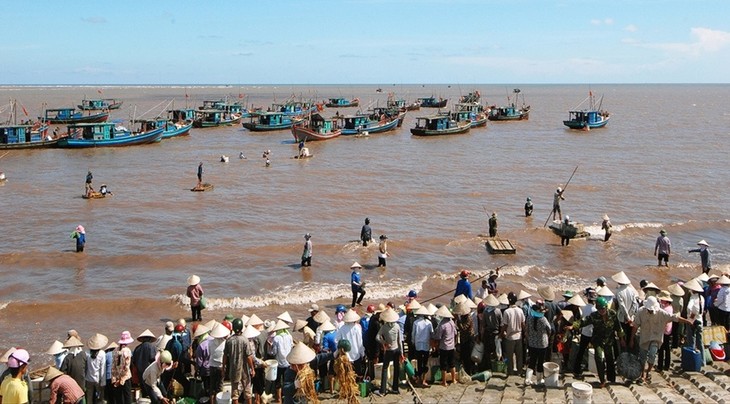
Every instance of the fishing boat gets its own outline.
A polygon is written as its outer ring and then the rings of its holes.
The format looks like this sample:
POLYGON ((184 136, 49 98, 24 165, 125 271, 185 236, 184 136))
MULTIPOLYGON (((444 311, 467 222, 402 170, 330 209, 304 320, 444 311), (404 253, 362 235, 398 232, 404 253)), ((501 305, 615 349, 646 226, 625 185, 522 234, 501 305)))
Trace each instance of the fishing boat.
POLYGON ((174 121, 170 119, 160 118, 147 120, 142 119, 135 122, 139 124, 140 128, 139 132, 148 132, 162 127, 162 134, 161 139, 167 139, 180 136, 188 136, 192 126, 192 121, 174 121))
POLYGON ((283 112, 265 112, 251 117, 250 122, 244 122, 242 126, 251 131, 273 131, 287 129, 291 128, 295 124, 301 122, 304 118, 288 115, 283 112))
POLYGON ((399 118, 397 114, 394 116, 387 114, 383 111, 382 113, 374 113, 369 115, 365 114, 346 115, 339 118, 342 120, 342 135, 356 135, 365 132, 369 134, 380 133, 393 130, 397 127, 399 118))
POLYGON ((139 145, 158 142, 162 139, 163 127, 159 127, 148 131, 134 132, 122 127, 117 128, 115 123, 101 122, 103 123, 85 123, 68 125, 68 136, 59 139, 57 147, 66 148, 112 147, 139 145))
POLYGON ((78 109, 86 111, 107 110, 117 110, 122 106, 123 102, 119 100, 111 98, 104 99, 83 99, 81 104, 78 105, 78 109))
POLYGON ((585 231, 583 224, 571 221, 566 224, 566 223, 556 220, 549 225, 549 227, 553 232, 553 233, 561 237, 565 236, 572 239, 577 238, 586 238, 590 236, 589 232, 585 231))
POLYGON ((47 134, 49 126, 40 120, 34 123, 17 124, 17 105, 14 100, 10 105, 10 117, 4 124, 0 124, 0 150, 39 148, 44 148, 55 147, 58 140, 50 138, 47 134))
POLYGON ((450 112, 451 119, 458 122, 463 121, 469 121, 472 128, 475 127, 482 127, 487 125, 488 117, 484 110, 483 106, 477 102, 470 102, 468 103, 459 103, 454 106, 454 111, 450 112))
POLYGON ((574 109, 569 111, 569 119, 563 121, 564 125, 572 129, 588 130, 592 129, 605 127, 610 118, 610 113, 601 109, 603 99, 602 95, 597 105, 596 104, 593 94, 589 90, 589 96, 585 99, 574 109), (587 109, 577 109, 588 100, 589 105, 587 109))
POLYGON ((381 107, 375 107, 368 111, 371 120, 381 120, 384 115, 387 119, 391 119, 398 118, 397 127, 401 127, 406 115, 407 111, 405 108, 381 107))
POLYGON ((514 88, 512 96, 507 95, 507 105, 503 106, 491 106, 488 117, 489 121, 504 121, 527 120, 529 119, 530 106, 525 104, 524 95, 522 95, 522 102, 521 106, 518 106, 521 90, 517 88, 514 88))
POLYGON ((427 136, 450 135, 467 133, 471 127, 470 121, 456 122, 446 115, 441 114, 437 115, 418 117, 417 120, 416 126, 410 130, 413 136, 427 136))
POLYGON ((359 98, 354 98, 350 100, 343 98, 329 98, 328 102, 325 103, 325 106, 329 108, 334 108, 355 107, 359 106, 359 98))
POLYGON ((459 103, 462 104, 467 104, 474 103, 479 104, 481 101, 481 96, 480 91, 476 90, 474 91, 469 93, 465 95, 460 97, 459 103))
POLYGON ((291 130, 293 135, 297 142, 307 141, 328 140, 340 136, 342 132, 337 123, 338 118, 332 118, 326 119, 319 114, 311 114, 311 115, 298 124, 292 126, 291 130))
POLYGON ((282 103, 272 103, 270 107, 266 111, 262 111, 251 112, 251 117, 269 112, 276 112, 281 113, 287 116, 302 116, 307 114, 316 112, 323 107, 322 105, 318 106, 317 104, 308 102, 296 101, 293 97, 282 103))
POLYGON ((418 102, 419 107, 430 108, 443 108, 447 106, 448 99, 439 98, 438 101, 435 97, 431 96, 432 97, 426 97, 418 98, 417 102, 418 102))
POLYGON ((196 117, 193 123, 193 127, 200 128, 205 128, 221 126, 228 126, 238 124, 242 118, 242 114, 239 112, 229 112, 219 109, 207 109, 196 111, 196 117))
POLYGON ((81 111, 77 112, 75 108, 57 108, 53 109, 46 109, 44 115, 41 119, 45 122, 52 124, 64 124, 87 123, 92 123, 105 122, 109 116, 109 112, 105 111, 94 114, 89 113, 88 115, 84 115, 81 111))

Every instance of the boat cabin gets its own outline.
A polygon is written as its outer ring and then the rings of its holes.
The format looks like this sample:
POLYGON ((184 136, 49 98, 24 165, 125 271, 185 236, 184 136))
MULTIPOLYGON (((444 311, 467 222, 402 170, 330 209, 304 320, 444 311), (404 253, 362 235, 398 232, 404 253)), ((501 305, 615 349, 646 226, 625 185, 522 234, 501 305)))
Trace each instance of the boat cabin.
POLYGON ((401 109, 401 108, 405 109, 406 107, 406 100, 402 99, 395 99, 389 98, 387 101, 387 107, 390 108, 401 109))
POLYGON ((46 109, 44 118, 45 121, 52 120, 65 120, 72 119, 77 117, 82 116, 82 113, 76 112, 75 108, 59 108, 55 109, 46 109))
POLYGON ((450 118, 455 121, 457 122, 470 121, 476 120, 476 113, 471 112, 467 110, 457 110, 459 111, 454 111, 449 114, 450 118))
POLYGON ((33 125, 9 125, 7 126, 0 126, 0 144, 19 144, 35 142, 39 142, 42 140, 39 132, 32 132, 33 125))
POLYGON ((350 101, 344 98, 329 98, 329 102, 328 104, 335 106, 348 106, 350 105, 350 101))
POLYGON ((569 121, 572 121, 581 123, 594 124, 602 122, 605 119, 602 113, 598 111, 569 111, 569 121))
POLYGON ((135 122, 139 124, 139 130, 136 132, 141 133, 148 132, 160 128, 165 128, 167 124, 167 119, 161 119, 149 120, 138 120, 135 122))
POLYGON ((168 110, 168 119, 175 123, 180 122, 192 122, 195 118, 195 109, 177 109, 173 110, 168 110))
POLYGON ((79 106, 80 109, 85 110, 101 110, 107 108, 109 104, 105 101, 107 100, 97 99, 90 100, 85 98, 79 106))
POLYGON ((443 115, 435 115, 437 116, 421 117, 417 117, 416 128, 423 128, 427 130, 443 130, 451 128, 452 126, 450 117, 443 115))
POLYGON ((72 139, 97 140, 109 140, 117 138, 121 136, 129 136, 129 132, 125 130, 117 130, 115 127, 115 123, 107 122, 103 122, 101 123, 83 123, 71 125, 68 126, 68 137, 72 139))
POLYGON ((326 119, 319 114, 313 114, 310 118, 309 126, 311 130, 321 134, 325 134, 333 132, 337 129, 336 118, 326 119))
POLYGON ((343 129, 367 129, 370 125, 371 120, 368 116, 364 115, 349 115, 342 118, 344 123, 343 124, 343 129))
POLYGON ((286 124, 291 122, 291 118, 290 118, 281 112, 269 112, 258 115, 258 124, 262 125, 273 126, 286 124))

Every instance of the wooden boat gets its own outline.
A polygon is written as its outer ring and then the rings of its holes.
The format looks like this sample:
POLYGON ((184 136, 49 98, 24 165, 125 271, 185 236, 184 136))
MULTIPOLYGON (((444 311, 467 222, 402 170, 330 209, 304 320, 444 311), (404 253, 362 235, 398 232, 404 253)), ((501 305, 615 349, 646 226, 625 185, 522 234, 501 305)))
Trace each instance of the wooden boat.
POLYGON ((209 191, 214 189, 214 185, 209 183, 204 183, 202 184, 196 185, 195 187, 190 189, 191 191, 196 192, 202 192, 209 191))
POLYGON ((418 98, 417 103, 418 101, 419 107, 430 108, 443 108, 447 106, 448 99, 439 98, 438 100, 434 96, 430 97, 426 97, 418 98))
POLYGON ((475 127, 482 127, 487 125, 488 117, 484 111, 484 107, 480 104, 476 102, 471 102, 469 103, 459 103, 454 106, 454 111, 450 112, 451 119, 458 122, 463 121, 469 121, 472 128, 475 127))
POLYGON ((158 142, 162 139, 163 127, 158 128, 144 132, 140 132, 134 133, 124 128, 117 128, 114 123, 104 123, 91 123, 73 124, 68 126, 68 136, 59 139, 57 146, 63 148, 115 147, 137 145, 158 142))
POLYGON ((297 142, 305 141, 314 141, 331 139, 341 135, 341 131, 338 127, 337 122, 338 118, 332 118, 326 119, 319 114, 311 114, 311 115, 298 124, 292 126, 291 130, 293 135, 297 142))
POLYGON ((146 120, 137 120, 136 123, 139 123, 140 127, 139 132, 146 132, 161 128, 162 128, 162 139, 167 139, 179 136, 185 136, 189 135, 190 130, 192 127, 192 121, 182 121, 174 122, 170 120, 162 118, 156 118, 158 119, 146 120))
POLYGON ((481 96, 480 91, 476 90, 472 92, 471 92, 466 95, 460 97, 459 103, 462 104, 469 104, 474 103, 479 104, 481 101, 481 96))
POLYGON ((530 106, 525 104, 524 95, 522 95, 522 106, 517 106, 516 104, 519 100, 519 95, 521 94, 521 90, 517 88, 513 90, 513 95, 507 97, 507 105, 503 106, 491 106, 490 109, 488 119, 491 121, 504 121, 527 120, 529 119, 530 106))
POLYGON ((398 115, 393 116, 383 112, 381 113, 374 113, 370 115, 361 114, 341 116, 342 124, 342 135, 357 135, 366 132, 370 134, 376 133, 380 133, 393 130, 397 127, 399 119, 398 115))
POLYGON ((238 124, 242 118, 242 113, 230 113, 223 110, 215 109, 208 109, 206 110, 202 110, 196 111, 196 118, 193 122, 193 127, 200 128, 205 128, 221 126, 228 126, 238 124))
POLYGON ((13 100, 10 105, 10 119, 4 124, 0 124, 0 150, 40 148, 44 148, 55 147, 58 140, 54 139, 47 135, 48 125, 43 122, 39 121, 32 124, 28 123, 24 124, 17 124, 17 103, 13 100))
POLYGON ((116 99, 110 98, 105 99, 83 99, 81 104, 78 105, 78 109, 86 111, 107 110, 114 110, 118 109, 122 106, 123 102, 116 99))
POLYGON ((589 96, 585 99, 574 109, 569 111, 569 119, 562 122, 571 129, 591 130, 592 129, 605 127, 610 118, 609 112, 601 110, 603 95, 596 106, 596 103, 592 92, 589 92, 589 96), (579 110, 578 108, 587 101, 590 103, 588 109, 579 110))
POLYGON ((553 221, 549 226, 553 233, 561 237, 566 236, 571 239, 578 238, 585 238, 590 236, 590 233, 584 230, 584 225, 580 223, 570 221, 567 225, 560 221, 553 221))
POLYGON ((325 103, 325 106, 329 108, 354 107, 359 106, 359 98, 354 98, 350 100, 343 98, 329 98, 329 101, 325 103))
POLYGON ((406 115, 407 111, 405 108, 381 107, 375 107, 368 111, 369 112, 369 116, 371 120, 380 120, 384 117, 389 120, 392 119, 398 119, 397 127, 401 127, 406 115))
POLYGON ((93 191, 88 194, 83 194, 82 197, 84 199, 99 199, 107 197, 105 196, 107 195, 100 193, 102 192, 94 191, 93 191))
POLYGON ((42 121, 52 124, 63 124, 86 123, 90 123, 105 122, 109 116, 109 112, 101 112, 94 114, 83 115, 83 112, 78 112, 73 108, 58 108, 54 109, 46 109, 42 121))
POLYGON ((417 119, 416 127, 411 129, 412 136, 427 136, 450 135, 467 133, 471 127, 471 123, 468 121, 457 122, 450 119, 450 117, 442 114, 443 115, 438 115, 419 117, 417 119))
POLYGON ((267 112, 251 117, 251 122, 244 122, 242 126, 251 131, 273 131, 287 129, 291 128, 293 125, 301 122, 304 118, 291 116, 281 112, 267 112))
POLYGON ((264 114, 270 112, 275 112, 280 113, 286 116, 301 116, 316 112, 324 106, 315 104, 308 102, 297 101, 293 99, 290 99, 283 103, 274 103, 265 111, 256 111, 250 113, 251 117, 264 114))
POLYGON ((194 109, 190 108, 184 109, 176 109, 168 110, 168 119, 164 123, 164 127, 162 139, 167 139, 180 136, 187 136, 192 128, 195 115, 194 109))

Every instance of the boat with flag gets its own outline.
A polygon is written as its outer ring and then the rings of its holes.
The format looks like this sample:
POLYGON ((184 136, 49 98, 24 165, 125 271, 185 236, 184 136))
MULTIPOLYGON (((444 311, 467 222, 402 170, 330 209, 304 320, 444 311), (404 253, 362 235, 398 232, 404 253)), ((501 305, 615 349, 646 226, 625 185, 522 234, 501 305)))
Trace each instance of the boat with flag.
POLYGON ((113 98, 106 98, 104 99, 83 99, 80 105, 78 105, 78 109, 86 111, 109 110, 115 110, 119 109, 124 102, 113 98))
POLYGON ((597 104, 596 102, 593 93, 589 90, 589 96, 585 99, 572 110, 569 111, 569 119, 563 121, 564 125, 571 129, 587 130, 605 127, 610 118, 610 113, 601 109, 602 105, 603 97, 602 95, 597 104), (588 109, 579 109, 579 107, 588 101, 588 109))
POLYGON ((359 106, 359 98, 348 99, 340 97, 338 98, 329 98, 327 102, 325 103, 325 107, 332 108, 356 107, 359 106))
POLYGON ((433 96, 429 97, 422 97, 417 99, 417 103, 419 104, 419 107, 428 108, 443 108, 447 106, 448 99, 439 98, 437 99, 433 96))
POLYGON ((399 118, 398 114, 392 115, 388 114, 383 110, 369 114, 364 114, 360 113, 353 115, 340 116, 342 123, 341 127, 342 135, 356 135, 365 133, 369 134, 380 133, 394 130, 398 125, 399 118))
POLYGON ((295 124, 301 122, 304 118, 289 115, 283 112, 265 112, 254 115, 250 118, 250 122, 244 122, 242 126, 251 131, 273 131, 287 129, 291 128, 295 124))
POLYGON ((41 120, 50 124, 63 124, 86 123, 92 123, 105 122, 109 117, 109 111, 104 111, 93 114, 89 110, 89 114, 85 115, 82 111, 76 111, 76 109, 71 107, 72 108, 62 108, 46 109, 44 113, 44 117, 40 118, 41 120))
MULTIPOLYGON (((244 115, 244 109, 242 105, 238 103, 229 103, 225 100, 205 100, 202 105, 196 113, 196 117, 193 123, 193 127, 199 128, 203 128, 232 125, 239 123, 244 115)), ((245 115, 249 116, 248 111, 245 111, 245 115)))
POLYGON ((331 139, 340 136, 342 132, 338 125, 338 118, 324 118, 318 113, 311 114, 301 122, 291 127, 291 131, 296 141, 301 142, 324 140, 331 139))
POLYGON ((437 115, 418 117, 417 120, 416 127, 410 129, 413 136, 427 136, 450 135, 467 133, 471 127, 471 123, 467 120, 459 122, 452 120, 450 116, 442 114, 437 115))
POLYGON ((503 106, 491 106, 488 117, 489 121, 504 121, 527 120, 529 119, 530 106, 525 104, 524 96, 519 88, 514 88, 511 96, 507 95, 507 104, 503 106), (522 94, 522 101, 521 105, 518 105, 520 97, 522 94))
POLYGON ((98 123, 84 123, 68 125, 68 129, 67 136, 59 139, 57 146, 63 148, 116 147, 146 144, 158 142, 161 140, 164 127, 159 127, 145 131, 133 132, 123 127, 117 127, 115 123, 109 122, 102 122, 98 123))
MULTIPOLYGON (((17 114, 17 101, 13 100, 9 105, 9 118, 0 124, 0 150, 19 149, 42 148, 55 147, 58 140, 49 137, 47 133, 49 127, 45 122, 41 121, 31 122, 29 119, 24 122, 18 123, 17 114)), ((21 108, 26 117, 30 115, 22 104, 21 108)))

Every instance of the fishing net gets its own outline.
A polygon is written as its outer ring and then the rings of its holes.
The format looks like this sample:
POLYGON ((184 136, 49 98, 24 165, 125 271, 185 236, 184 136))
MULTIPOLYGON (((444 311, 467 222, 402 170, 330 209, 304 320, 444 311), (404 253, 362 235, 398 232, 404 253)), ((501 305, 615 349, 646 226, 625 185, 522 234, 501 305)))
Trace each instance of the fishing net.
POLYGON ((353 367, 346 353, 340 348, 340 355, 335 359, 334 366, 335 380, 340 385, 339 396, 339 400, 344 400, 349 404, 354 404, 359 403, 359 389, 357 384, 353 367))
POLYGON ((295 397, 305 402, 317 404, 319 403, 318 397, 314 382, 315 379, 313 370, 306 364, 297 374, 297 380, 299 383, 299 387, 295 393, 295 397))

